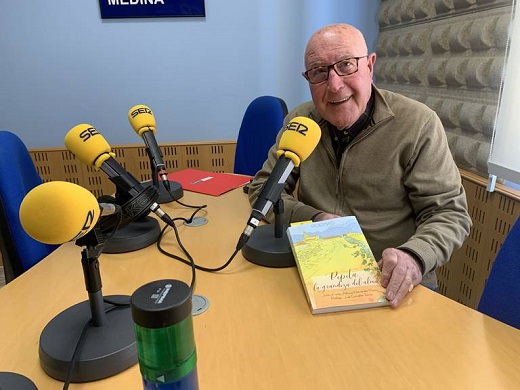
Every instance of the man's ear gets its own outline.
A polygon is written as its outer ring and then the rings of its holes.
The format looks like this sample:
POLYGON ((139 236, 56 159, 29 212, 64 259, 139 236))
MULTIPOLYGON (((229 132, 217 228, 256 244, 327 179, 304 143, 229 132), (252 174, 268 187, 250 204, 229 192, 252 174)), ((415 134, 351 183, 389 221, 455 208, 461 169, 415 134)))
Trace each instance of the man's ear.
POLYGON ((374 66, 376 61, 376 53, 372 53, 367 56, 367 63, 371 73, 373 74, 374 70, 374 66))

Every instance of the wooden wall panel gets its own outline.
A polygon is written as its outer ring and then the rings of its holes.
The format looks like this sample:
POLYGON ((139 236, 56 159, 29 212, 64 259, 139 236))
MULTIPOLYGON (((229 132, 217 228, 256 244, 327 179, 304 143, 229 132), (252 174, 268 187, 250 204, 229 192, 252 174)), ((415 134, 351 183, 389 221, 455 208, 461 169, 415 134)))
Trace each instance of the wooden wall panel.
POLYGON ((179 163, 186 168, 190 168, 218 172, 233 172, 234 158, 236 144, 221 143, 219 144, 197 144, 187 145, 180 148, 181 162, 179 163))
MULTIPOLYGON (((53 149, 31 149, 30 152, 39 173, 44 181, 59 180, 71 182, 82 186, 90 191, 97 197, 115 192, 115 187, 104 172, 98 171, 94 168, 83 164, 67 149, 55 148, 53 149)), ((160 145, 167 171, 171 172, 182 169, 191 168, 217 172, 233 172, 236 141, 222 141, 212 143, 200 143, 170 144, 160 145)), ((151 170, 149 158, 143 145, 127 145, 125 146, 115 146, 112 150, 115 154, 115 159, 139 181, 146 181, 151 180, 151 170)))
POLYGON ((499 184, 495 192, 490 193, 486 189, 487 182, 482 178, 469 172, 461 171, 468 201, 468 209, 473 222, 473 226, 469 236, 462 247, 454 253, 449 263, 438 269, 437 274, 439 281, 439 289, 442 294, 472 308, 477 308, 483 290, 498 250, 509 232, 513 224, 520 215, 520 193, 510 190, 499 184))

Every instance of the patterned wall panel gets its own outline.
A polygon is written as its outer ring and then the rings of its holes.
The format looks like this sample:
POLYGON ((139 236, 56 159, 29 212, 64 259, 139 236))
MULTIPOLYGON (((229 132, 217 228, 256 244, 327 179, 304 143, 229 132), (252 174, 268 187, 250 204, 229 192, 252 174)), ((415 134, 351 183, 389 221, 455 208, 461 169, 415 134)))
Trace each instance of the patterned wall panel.
MULTIPOLYGON (((52 149, 31 149, 30 152, 39 173, 44 181, 61 180, 75 183, 89 189, 96 197, 115 193, 115 185, 110 181, 105 173, 83 164, 68 150, 60 148, 52 149)), ((233 172, 236 141, 221 141, 213 143, 172 144, 160 145, 167 171, 171 172, 186 168, 192 168, 216 172, 233 172)), ((152 172, 149 159, 144 146, 138 145, 128 145, 112 147, 116 160, 139 181, 150 181, 152 172)))
POLYGON ((491 193, 486 190, 487 181, 483 178, 474 174, 462 171, 462 175, 468 201, 468 208, 473 224, 470 234, 461 248, 453 254, 450 262, 437 270, 440 293, 472 308, 476 308, 498 251, 513 224, 520 215, 520 194, 499 184, 496 191, 491 193))
POLYGON ((444 125, 452 154, 460 167, 487 177, 487 163, 496 112, 512 10, 512 0, 382 0, 379 15, 379 34, 376 52, 377 56, 375 72, 376 84, 380 87, 401 93, 424 103, 437 112, 444 125))

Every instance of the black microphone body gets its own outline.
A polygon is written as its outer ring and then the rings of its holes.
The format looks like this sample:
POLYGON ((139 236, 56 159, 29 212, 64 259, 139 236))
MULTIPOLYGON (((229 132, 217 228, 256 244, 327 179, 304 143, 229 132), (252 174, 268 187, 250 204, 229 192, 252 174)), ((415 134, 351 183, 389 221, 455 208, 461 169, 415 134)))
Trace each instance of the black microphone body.
MULTIPOLYGON (((283 211, 283 205, 280 198, 285 186, 286 181, 294 167, 299 167, 301 163, 311 154, 321 138, 321 130, 318 124, 313 120, 306 117, 299 116, 292 119, 285 127, 285 131, 283 131, 278 142, 276 154, 278 159, 271 173, 265 182, 255 203, 252 208, 252 212, 244 230, 239 239, 236 249, 239 250, 246 244, 255 228, 266 215, 271 207, 275 204, 279 206, 275 211, 276 216, 283 211)), ((275 234, 280 229, 276 228, 275 234)))
POLYGON ((170 191, 171 187, 167 176, 166 167, 163 160, 163 156, 155 137, 156 127, 155 117, 151 109, 144 105, 136 105, 131 108, 128 113, 128 118, 132 127, 137 134, 142 137, 145 143, 148 155, 154 168, 154 173, 159 175, 166 189, 170 191))
POLYGON ((167 177, 165 164, 163 160, 163 156, 155 137, 153 131, 147 130, 142 133, 142 137, 145 143, 147 150, 149 156, 156 170, 160 177, 166 187, 169 188, 169 181, 167 177))
POLYGON ((295 166, 292 160, 282 155, 277 161, 270 175, 264 184, 260 193, 255 203, 252 208, 252 212, 244 230, 239 239, 236 249, 239 250, 244 246, 251 234, 268 212, 275 202, 277 202, 280 198, 286 183, 288 177, 295 166))

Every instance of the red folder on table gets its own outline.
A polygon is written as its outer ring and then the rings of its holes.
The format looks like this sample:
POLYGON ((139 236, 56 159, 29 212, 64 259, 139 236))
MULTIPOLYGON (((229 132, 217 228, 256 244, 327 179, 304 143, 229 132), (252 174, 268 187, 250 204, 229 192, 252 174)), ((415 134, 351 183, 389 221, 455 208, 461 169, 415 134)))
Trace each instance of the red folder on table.
POLYGON ((247 175, 243 175, 228 173, 222 173, 193 169, 184 169, 167 174, 168 180, 177 182, 181 184, 184 190, 206 194, 214 196, 218 196, 231 190, 249 183, 252 177, 247 175))

